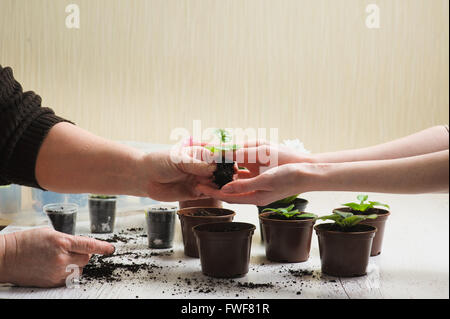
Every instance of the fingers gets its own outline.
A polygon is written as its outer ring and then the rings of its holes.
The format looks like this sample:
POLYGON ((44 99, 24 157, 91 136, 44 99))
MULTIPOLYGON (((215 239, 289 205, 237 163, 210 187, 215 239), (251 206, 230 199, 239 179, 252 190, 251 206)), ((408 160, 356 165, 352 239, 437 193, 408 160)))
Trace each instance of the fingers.
POLYGON ((111 244, 104 241, 97 240, 92 238, 76 236, 67 236, 66 238, 69 244, 68 251, 72 253, 81 254, 91 254, 110 255, 114 253, 115 247, 111 244))

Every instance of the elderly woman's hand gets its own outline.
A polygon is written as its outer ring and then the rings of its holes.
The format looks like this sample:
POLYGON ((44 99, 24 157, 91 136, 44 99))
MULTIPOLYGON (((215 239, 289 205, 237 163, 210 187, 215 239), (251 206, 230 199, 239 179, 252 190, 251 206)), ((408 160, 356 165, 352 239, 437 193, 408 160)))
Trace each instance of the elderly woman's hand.
POLYGON ((39 228, 31 230, 0 235, 0 282, 5 283, 9 283, 21 286, 38 287, 55 287, 64 285, 67 277, 72 273, 73 269, 67 266, 79 267, 81 275, 82 269, 89 261, 92 254, 110 255, 114 253, 115 249, 112 244, 90 238, 69 235, 58 232, 49 228, 39 228))

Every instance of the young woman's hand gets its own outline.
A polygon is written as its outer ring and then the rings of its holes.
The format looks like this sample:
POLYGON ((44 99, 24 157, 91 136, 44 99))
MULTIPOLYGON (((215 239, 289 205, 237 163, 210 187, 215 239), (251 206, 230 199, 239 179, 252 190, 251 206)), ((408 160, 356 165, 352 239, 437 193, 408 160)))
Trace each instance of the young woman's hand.
POLYGON ((90 238, 69 235, 55 231, 49 228, 40 228, 32 230, 0 235, 0 282, 13 284, 21 286, 38 287, 55 287, 64 285, 66 278, 72 273, 67 267, 72 264, 80 267, 80 275, 83 267, 89 262, 91 254, 111 255, 116 250, 112 244, 90 238))
MULTIPOLYGON (((255 176, 240 178, 226 185, 220 190, 208 184, 199 184, 196 189, 200 193, 206 196, 219 199, 230 203, 251 204, 262 206, 269 204, 277 200, 303 192, 309 191, 311 169, 308 164, 286 164, 284 165, 275 167, 267 170, 263 173, 255 176)), ((249 171, 248 175, 254 174, 249 171)))

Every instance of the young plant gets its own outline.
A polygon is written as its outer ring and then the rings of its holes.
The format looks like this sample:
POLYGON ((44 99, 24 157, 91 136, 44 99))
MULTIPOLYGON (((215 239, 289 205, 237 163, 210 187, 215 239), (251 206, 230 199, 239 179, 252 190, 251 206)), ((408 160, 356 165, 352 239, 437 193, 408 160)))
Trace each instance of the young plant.
POLYGON ((240 146, 235 144, 227 145, 224 144, 227 143, 231 141, 232 137, 230 133, 227 130, 223 129, 217 129, 213 132, 218 138, 221 144, 217 145, 206 145, 205 148, 206 148, 212 152, 215 153, 219 152, 234 151, 240 148, 240 146))
POLYGON ((220 144, 218 145, 206 145, 205 147, 213 153, 218 153, 222 155, 222 160, 217 162, 217 167, 214 173, 214 183, 220 188, 232 181, 235 172, 234 169, 234 162, 229 162, 225 160, 225 152, 237 150, 239 146, 235 144, 231 145, 224 145, 231 140, 231 134, 224 129, 218 129, 213 133, 219 138, 220 144))
POLYGON ((376 206, 381 206, 390 209, 389 205, 378 202, 370 201, 366 202, 368 199, 368 195, 363 195, 361 194, 357 196, 357 199, 361 202, 357 203, 353 202, 344 204, 342 205, 345 206, 350 207, 352 210, 357 211, 364 212, 376 206))
POLYGON ((376 214, 366 215, 354 215, 353 213, 347 212, 343 212, 338 210, 334 210, 332 215, 322 216, 323 217, 318 217, 318 219, 323 220, 332 220, 337 226, 343 230, 348 230, 354 227, 361 222, 367 219, 376 219, 377 215, 376 214))
POLYGON ((307 213, 299 212, 296 208, 294 211, 294 205, 291 205, 285 208, 276 208, 278 209, 271 208, 267 208, 262 211, 265 212, 269 212, 269 211, 274 213, 279 214, 289 219, 298 218, 317 218, 317 215, 309 213, 307 213))

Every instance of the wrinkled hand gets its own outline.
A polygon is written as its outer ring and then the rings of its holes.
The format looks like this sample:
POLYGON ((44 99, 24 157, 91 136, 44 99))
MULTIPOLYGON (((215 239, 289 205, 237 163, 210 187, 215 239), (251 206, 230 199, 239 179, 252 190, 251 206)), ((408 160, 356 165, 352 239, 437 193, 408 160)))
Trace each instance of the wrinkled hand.
POLYGON ((203 198, 196 188, 199 182, 207 183, 212 180, 213 173, 217 166, 213 162, 213 157, 210 151, 200 146, 185 147, 170 151, 156 152, 145 155, 142 159, 140 165, 140 176, 144 183, 143 188, 147 196, 160 201, 172 201, 191 200, 203 198))
POLYGON ((72 272, 67 270, 67 266, 72 265, 76 265, 80 267, 80 275, 83 268, 89 261, 91 254, 111 255, 115 249, 112 244, 90 238, 69 235, 55 231, 49 228, 40 228, 31 230, 7 234, 0 236, 3 241, 3 257, 0 253, 0 282, 5 282, 15 284, 20 286, 43 287, 55 287, 64 285, 66 279, 72 272))

